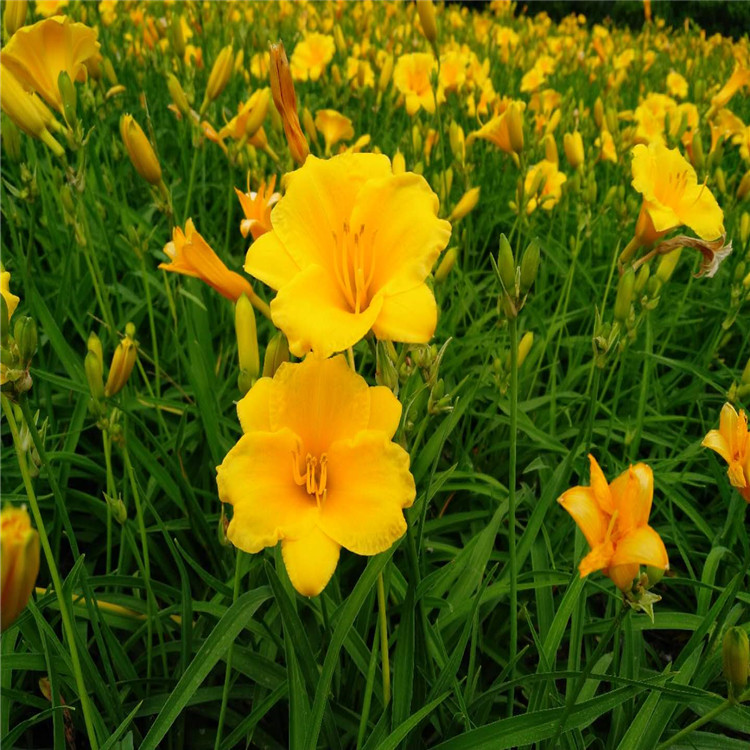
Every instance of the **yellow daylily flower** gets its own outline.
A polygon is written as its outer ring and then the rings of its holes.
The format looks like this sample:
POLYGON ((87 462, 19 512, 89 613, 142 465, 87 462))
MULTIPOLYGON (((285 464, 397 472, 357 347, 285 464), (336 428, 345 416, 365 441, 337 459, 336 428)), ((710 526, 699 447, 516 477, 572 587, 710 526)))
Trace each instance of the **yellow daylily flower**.
POLYGON ((244 193, 234 188, 239 200, 245 216, 240 225, 240 231, 245 239, 250 233, 255 241, 262 235, 272 230, 270 215, 272 207, 281 199, 281 194, 274 191, 277 176, 273 175, 268 183, 261 181, 257 192, 251 192, 248 185, 248 191, 244 193))
POLYGON ((538 206, 546 210, 551 210, 559 201, 562 196, 562 186, 567 180, 567 176, 560 171, 557 164, 546 159, 544 159, 529 168, 524 183, 524 191, 526 195, 530 196, 526 208, 528 214, 532 213, 538 206))
POLYGON ((621 591, 628 591, 639 572, 639 565, 651 566, 665 570, 669 568, 667 552, 660 536, 648 523, 653 497, 653 474, 651 468, 642 463, 631 466, 609 484, 594 456, 590 455, 590 486, 573 487, 562 494, 557 500, 572 517, 583 533, 591 549, 579 564, 579 571, 582 578, 600 569, 621 591))
POLYGON ((272 378, 260 378, 236 407, 244 434, 217 469, 219 500, 233 506, 233 515, 227 530, 227 539, 244 552, 256 553, 281 541, 283 559, 293 587, 303 596, 316 596, 324 589, 337 567, 341 546, 358 555, 373 555, 385 551, 407 531, 402 509, 411 507, 416 494, 407 451, 391 441, 400 421, 401 405, 388 388, 382 386, 370 387, 363 378, 350 369, 342 355, 325 360, 311 356, 297 364, 282 363, 272 378))
POLYGON ((506 153, 510 154, 514 153, 513 129, 514 119, 521 120, 521 114, 525 105, 521 103, 510 101, 502 113, 492 118, 478 130, 470 133, 466 140, 467 147, 476 139, 487 140, 506 153))
POLYGON ((64 115, 62 97, 58 87, 58 76, 63 71, 67 72, 71 81, 85 81, 87 77, 86 61, 97 54, 99 47, 95 30, 81 23, 74 23, 68 16, 55 16, 28 26, 22 27, 12 36, 0 55, 2 62, 16 77, 23 86, 36 92, 46 100, 48 104, 64 115))
POLYGON ((9 286, 11 275, 8 271, 0 271, 0 293, 5 300, 8 313, 8 319, 10 319, 15 311, 20 300, 18 296, 10 292, 9 286))
POLYGON ((743 409, 738 413, 730 403, 726 403, 723 407, 720 416, 720 425, 718 430, 710 430, 702 442, 702 446, 709 448, 719 454, 729 464, 727 472, 731 485, 737 488, 744 499, 750 504, 750 437, 747 417, 743 409))
POLYGON ((404 97, 404 101, 407 113, 412 116, 422 107, 429 113, 434 113, 436 104, 431 81, 432 72, 436 68, 437 64, 433 55, 429 53, 413 53, 401 55, 398 59, 393 74, 394 85, 404 97))
POLYGON ((603 161, 610 161, 613 163, 617 163, 617 155, 616 148, 613 137, 607 129, 601 131, 600 136, 595 141, 595 146, 600 149, 600 159, 603 161))
POLYGON ((688 94, 688 83, 684 77, 675 71, 671 71, 667 76, 666 83, 670 95, 682 99, 686 98, 688 94))
POLYGON ((716 95, 711 99, 711 107, 706 117, 709 118, 717 111, 725 106, 737 92, 741 88, 750 85, 750 68, 746 67, 738 63, 729 79, 716 95))
POLYGON ((40 545, 38 532, 32 528, 29 515, 25 508, 16 508, 7 505, 0 514, 0 631, 5 631, 19 616, 28 602, 34 587, 39 570, 40 556, 40 545))
POLYGON ((35 0, 34 7, 35 13, 45 18, 58 14, 69 4, 69 0, 35 0))
POLYGON ((436 301, 425 280, 451 233, 450 223, 438 218, 438 199, 423 177, 412 173, 393 174, 389 158, 382 154, 344 153, 323 161, 310 155, 304 166, 289 175, 286 192, 271 214, 272 231, 256 240, 248 251, 244 270, 279 292, 271 305, 272 320, 287 335, 291 352, 300 357, 312 350, 324 358, 352 346, 372 330, 379 339, 414 343, 427 342, 433 335, 437 319, 436 301))
POLYGON ((310 32, 296 45, 290 60, 291 72, 294 80, 303 81, 309 80, 317 81, 320 77, 335 53, 335 43, 332 36, 315 32, 310 32))
POLYGON ((352 126, 352 121, 347 117, 333 109, 326 109, 317 111, 314 123, 318 131, 323 135, 326 146, 326 153, 330 154, 332 146, 342 140, 349 140, 354 137, 354 130, 352 126))

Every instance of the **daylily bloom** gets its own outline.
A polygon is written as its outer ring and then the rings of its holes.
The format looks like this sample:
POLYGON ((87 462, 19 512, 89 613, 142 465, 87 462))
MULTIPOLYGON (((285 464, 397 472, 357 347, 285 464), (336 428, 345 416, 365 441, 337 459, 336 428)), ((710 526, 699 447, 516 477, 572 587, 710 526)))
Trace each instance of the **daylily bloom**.
POLYGON ((233 505, 233 515, 227 530, 227 539, 244 552, 256 553, 281 541, 283 560, 293 586, 301 595, 316 596, 324 589, 337 567, 341 546, 359 555, 373 555, 385 551, 407 531, 402 509, 412 506, 416 492, 406 451, 391 441, 401 417, 401 404, 386 386, 369 387, 364 379, 349 368, 343 355, 324 360, 311 356, 299 364, 281 364, 273 378, 262 377, 236 405, 243 435, 216 471, 220 501, 233 505))
POLYGON ((273 322, 287 335, 292 353, 299 357, 312 350, 324 358, 354 345, 371 329, 379 339, 424 344, 433 336, 438 311, 432 292, 424 282, 438 256, 450 237, 450 223, 437 217, 438 199, 423 177, 412 173, 393 174, 389 158, 381 154, 347 153, 323 160, 310 156, 303 167, 290 174, 285 195, 271 213, 272 230, 253 243, 247 253, 245 271, 279 291, 271 306, 273 322))
POLYGON ((335 50, 334 37, 316 32, 310 32, 296 45, 291 57, 290 64, 293 80, 303 81, 308 80, 317 81, 333 57, 335 50))
POLYGON ((608 483, 595 458, 590 454, 590 486, 573 487, 562 494, 557 500, 572 517, 583 533, 591 549, 579 564, 579 571, 582 578, 599 569, 609 577, 622 592, 628 591, 639 572, 639 565, 651 566, 665 570, 669 568, 667 552, 660 536, 648 523, 653 497, 653 472, 646 464, 639 463, 620 474, 613 482, 608 483))
POLYGON ((66 16, 55 16, 28 26, 22 27, 12 36, 0 55, 2 62, 16 77, 24 87, 35 91, 62 114, 64 114, 62 97, 58 87, 58 75, 65 70, 72 81, 85 81, 87 77, 86 61, 98 52, 99 44, 96 40, 96 31, 81 23, 74 23, 66 16))
POLYGON ((683 99, 688 96, 688 84, 685 78, 675 71, 671 71, 667 76, 666 82, 667 88, 671 96, 683 99))
POLYGON ((559 201, 562 196, 562 186, 567 180, 567 176, 559 170, 556 163, 544 159, 529 168, 524 183, 524 192, 529 198, 526 208, 527 213, 531 213, 539 206, 546 210, 551 210, 559 201))
POLYGON ((428 53, 413 53, 401 55, 396 63, 393 75, 394 84, 403 96, 407 113, 412 116, 422 107, 429 113, 435 112, 435 96, 432 89, 431 76, 437 64, 432 54, 428 53))
POLYGON ((347 117, 332 109, 326 109, 317 111, 314 123, 318 131, 323 135, 326 146, 326 153, 330 154, 332 146, 342 140, 350 140, 354 135, 354 130, 352 126, 352 121, 347 117))
POLYGON ((718 453, 729 465, 727 472, 731 485, 737 488, 744 499, 750 504, 750 437, 747 417, 743 409, 738 413, 730 403, 726 403, 723 407, 720 416, 720 425, 718 430, 711 430, 702 441, 702 445, 711 449, 718 453))
POLYGON ((230 137, 238 141, 244 138, 251 138, 261 127, 265 119, 270 101, 270 89, 266 87, 255 91, 246 102, 240 104, 237 115, 228 122, 217 134, 220 139, 230 137))
POLYGON ((274 191, 277 176, 273 175, 268 183, 261 181, 257 192, 251 192, 248 185, 248 191, 244 193, 235 188, 239 200, 245 216, 240 225, 240 231, 245 239, 250 233, 255 240, 272 229, 270 216, 272 207, 280 200, 281 194, 274 191))
POLYGON ((0 273, 0 293, 5 300, 8 313, 8 319, 10 319, 15 311, 20 300, 19 297, 11 292, 9 286, 11 275, 9 272, 2 270, 0 273))
POLYGON ((25 508, 16 508, 7 506, 0 513, 0 630, 5 631, 18 617, 26 606, 33 590, 39 570, 40 556, 40 545, 38 532, 32 528, 28 513, 25 508))
POLYGON ((514 154, 514 144, 511 136, 514 117, 520 119, 524 105, 511 101, 502 113, 492 118, 478 130, 470 133, 466 140, 467 147, 477 138, 489 141, 506 153, 514 154))
POLYGON ((706 117, 709 118, 718 110, 726 106, 726 105, 737 92, 741 88, 750 84, 750 68, 747 68, 738 63, 729 79, 717 94, 711 99, 711 107, 706 117))

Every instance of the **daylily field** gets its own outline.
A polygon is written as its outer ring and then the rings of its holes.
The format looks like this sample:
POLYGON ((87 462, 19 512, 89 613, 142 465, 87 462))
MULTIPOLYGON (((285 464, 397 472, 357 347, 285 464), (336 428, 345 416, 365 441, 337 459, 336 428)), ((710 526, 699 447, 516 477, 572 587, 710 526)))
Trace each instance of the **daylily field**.
POLYGON ((750 433, 750 7, 715 3, 704 28, 679 4, 631 3, 629 21, 587 17, 559 3, 256 2, 5 0, 0 56, 2 265, 0 279, 2 441, 0 739, 3 748, 401 750, 406 748, 580 750, 747 750, 750 745, 750 433))

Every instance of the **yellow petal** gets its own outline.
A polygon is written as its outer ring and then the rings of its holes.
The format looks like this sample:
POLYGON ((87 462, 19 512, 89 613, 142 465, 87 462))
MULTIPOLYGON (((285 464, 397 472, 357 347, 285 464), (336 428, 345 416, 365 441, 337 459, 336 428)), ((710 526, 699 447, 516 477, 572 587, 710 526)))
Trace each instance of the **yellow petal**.
POLYGON ((653 496, 653 474, 651 468, 642 463, 628 467, 630 468, 613 481, 610 488, 615 506, 618 512, 617 527, 621 532, 645 525, 649 518, 653 496))
POLYGON ((311 350, 322 358, 349 348, 362 339, 373 325, 379 314, 383 303, 382 295, 376 295, 365 310, 359 313, 354 313, 335 281, 322 266, 313 265, 306 268, 281 289, 271 304, 272 321, 287 335, 290 351, 296 356, 301 357, 311 350))
POLYGON ((725 461, 730 462, 732 458, 731 450, 728 442, 720 430, 710 430, 702 441, 702 446, 706 447, 718 453, 725 461))
POLYGON ((259 379, 237 404, 237 412, 243 433, 260 431, 267 432, 272 431, 270 419, 270 408, 271 400, 276 390, 276 386, 271 378, 264 377, 259 379))
POLYGON ((729 403, 725 403, 720 414, 720 423, 719 430, 731 447, 733 444, 733 438, 736 434, 739 415, 733 406, 729 403))
POLYGON ((217 469, 218 492, 221 501, 233 505, 234 512, 227 531, 228 538, 237 547, 249 553, 258 552, 265 547, 275 545, 281 538, 299 538, 308 534, 315 524, 317 507, 314 499, 294 483, 292 469, 293 453, 298 449, 299 441, 291 430, 285 429, 275 433, 251 433, 243 435, 217 469))
POLYGON ((613 552, 613 548, 610 541, 594 546, 590 552, 582 559, 579 565, 579 574, 584 577, 595 571, 604 569, 609 566, 613 552))
POLYGON ((614 566, 614 565, 603 571, 615 584, 620 591, 627 591, 631 589, 633 581, 638 575, 639 571, 639 564, 633 563, 614 566))
POLYGON ((709 188, 704 184, 697 185, 686 191, 682 201, 679 213, 682 223, 689 227, 704 240, 713 240, 719 237, 724 233, 723 212, 709 188))
POLYGON ((656 202, 653 202, 644 200, 643 207, 648 214, 656 231, 661 233, 669 231, 683 224, 683 222, 672 207, 656 202))
POLYGON ((323 590, 335 571, 339 558, 340 546, 324 533, 316 525, 308 535, 296 540, 284 539, 282 543, 282 556, 288 574, 294 588, 303 596, 311 597, 319 595, 323 590))
POLYGON ((372 327, 377 339, 413 343, 426 343, 433 337, 437 323, 437 306, 433 293, 426 284, 421 284, 413 289, 393 295, 385 295, 380 312, 372 327))
POLYGON ((626 534, 615 543, 615 550, 612 560, 612 566, 632 564, 648 565, 664 569, 669 567, 668 555, 664 544, 658 533, 651 526, 645 525, 632 530, 626 534))
POLYGON ((583 533, 589 545, 593 549, 603 541, 605 537, 609 520, 596 501, 593 490, 589 487, 576 486, 566 491, 558 498, 558 502, 566 509, 583 533))
POLYGON ((589 453, 590 467, 590 484, 594 494, 595 499, 604 512, 611 515, 614 511, 614 505, 607 480, 598 463, 593 455, 589 453))
POLYGON ((348 367, 344 355, 325 360, 310 355, 300 364, 282 364, 274 377, 274 383, 277 388, 276 395, 270 402, 270 420, 273 431, 288 427, 301 439, 305 451, 319 457, 328 451, 330 445, 337 441, 352 438, 361 430, 366 429, 370 418, 370 389, 365 380, 348 367))
POLYGON ((400 402, 392 392, 385 386, 369 387, 370 399, 370 418, 367 426, 368 430, 378 430, 385 433, 388 439, 392 439, 399 425, 402 412, 402 407, 400 402))
POLYGON ((409 469, 409 456, 404 449, 388 440, 382 432, 362 431, 354 440, 337 442, 328 450, 328 476, 327 495, 321 506, 319 526, 334 540, 354 553, 365 555, 372 555, 385 551, 406 532, 406 523, 401 509, 411 506, 415 497, 415 484, 409 469))
POLYGON ((253 242, 247 252, 244 269, 249 274, 276 290, 288 283, 299 273, 300 268, 281 242, 275 232, 271 231, 263 235, 253 242))

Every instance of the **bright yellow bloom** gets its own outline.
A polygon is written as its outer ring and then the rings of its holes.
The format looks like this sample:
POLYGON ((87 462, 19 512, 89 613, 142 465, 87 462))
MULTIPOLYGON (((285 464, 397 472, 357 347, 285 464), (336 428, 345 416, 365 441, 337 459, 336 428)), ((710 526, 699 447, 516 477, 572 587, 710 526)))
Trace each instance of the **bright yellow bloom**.
POLYGON ((642 244, 649 244, 673 229, 685 225, 689 227, 703 240, 714 240, 724 233, 723 212, 709 189, 704 185, 698 184, 695 170, 677 149, 668 149, 663 144, 651 143, 648 147, 639 143, 632 149, 632 185, 644 198, 635 233, 642 244))
POLYGON ((192 219, 187 219, 184 232, 179 226, 174 228, 172 241, 165 245, 164 253, 170 258, 170 262, 159 264, 160 269, 194 277, 202 280, 226 298, 234 302, 244 293, 252 300, 257 299, 248 280, 228 269, 201 235, 196 231, 192 219))
POLYGON ((46 100, 48 104, 63 114, 63 102, 58 86, 58 76, 63 71, 67 72, 71 81, 85 81, 87 77, 86 61, 97 54, 99 47, 95 30, 81 23, 75 23, 65 16, 55 16, 28 26, 22 27, 13 35, 0 55, 2 62, 16 77, 23 86, 36 92, 46 100))
POLYGON ((437 64, 433 55, 429 53, 413 53, 401 55, 396 63, 393 75, 394 85, 404 97, 406 110, 411 117, 422 107, 429 113, 435 112, 435 97, 432 87, 431 79, 432 73, 437 64))
POLYGON ((336 569, 341 546, 359 555, 373 555, 385 551, 407 531, 402 509, 411 507, 416 493, 407 452, 392 441, 401 417, 401 405, 388 388, 381 386, 371 387, 347 366, 344 356, 323 360, 311 356, 298 364, 282 364, 272 378, 262 377, 236 406, 243 434, 216 471, 220 501, 233 505, 233 515, 227 530, 227 539, 244 552, 256 553, 281 541, 283 559, 293 586, 301 595, 316 596, 323 590, 336 569))
POLYGON ((25 507, 17 508, 6 506, 0 514, 0 631, 4 631, 11 626, 26 606, 33 590, 39 570, 40 556, 40 545, 38 532, 31 527, 30 519, 25 507))
POLYGON ((303 81, 308 80, 317 81, 333 57, 335 50, 334 37, 316 32, 310 32, 296 45, 291 57, 290 64, 293 80, 303 81))
POLYGON ((240 231, 245 239, 250 233, 254 240, 272 229, 270 216, 272 207, 281 199, 281 194, 274 191, 277 176, 273 175, 267 185, 265 181, 261 182, 257 192, 251 192, 248 184, 248 191, 244 193, 235 188, 239 200, 245 216, 240 225, 240 231))
POLYGON ((514 118, 520 122, 524 104, 511 101, 500 115, 493 117, 478 130, 470 133, 466 140, 467 145, 471 144, 477 138, 489 141, 506 153, 514 153, 514 143, 511 137, 514 118))
POLYGON ((716 111, 726 106, 726 105, 737 92, 740 89, 750 84, 750 68, 747 68, 738 63, 728 81, 715 96, 711 99, 711 107, 707 116, 708 118, 716 111))
POLYGON ((686 98, 688 94, 688 84, 685 78, 675 71, 671 71, 667 76, 666 83, 670 95, 682 99, 686 98))
POLYGON ((423 177, 408 172, 394 176, 389 159, 383 154, 346 153, 324 161, 310 156, 304 166, 289 175, 286 193, 271 213, 272 230, 253 243, 246 256, 245 271, 279 292, 270 307, 274 323, 288 336, 290 349, 298 357, 312 350, 324 358, 354 345, 371 329, 379 339, 416 343, 429 341, 434 332, 438 312, 433 294, 424 281, 450 236, 450 224, 437 218, 438 199, 423 177))
POLYGON ((330 154, 332 146, 342 140, 350 140, 354 135, 354 131, 351 120, 340 113, 332 109, 324 109, 317 112, 315 118, 315 125, 318 131, 323 135, 326 146, 326 153, 330 154))
POLYGON ((529 168, 524 183, 524 192, 529 198, 526 209, 527 213, 532 213, 539 206, 546 210, 551 210, 559 201, 562 196, 562 186, 567 180, 567 176, 558 169, 558 165, 553 162, 544 159, 529 168))
POLYGON ((562 494, 557 500, 572 517, 584 535, 591 549, 579 564, 579 572, 582 577, 600 569, 621 591, 628 591, 639 572, 639 565, 651 566, 665 570, 669 568, 667 552, 660 536, 648 523, 653 497, 653 474, 651 468, 642 463, 630 467, 609 484, 595 458, 590 454, 590 487, 575 486, 562 494))
POLYGON ((34 7, 35 13, 45 18, 59 14, 69 3, 69 0, 35 0, 34 7))
POLYGON ((152 146, 141 127, 130 114, 126 114, 121 117, 120 128, 122 139, 132 163, 139 175, 152 185, 158 185, 162 179, 162 174, 160 164, 152 146))
POLYGON ((8 271, 0 271, 0 293, 5 300, 8 313, 8 319, 10 319, 15 311, 20 300, 18 296, 11 293, 9 286, 11 275, 8 271))
POLYGON ((718 430, 711 430, 703 440, 702 445, 711 449, 718 453, 729 465, 727 472, 731 485, 737 488, 745 500, 750 504, 750 437, 747 417, 743 409, 738 413, 730 403, 726 403, 723 407, 720 416, 720 425, 718 430))

